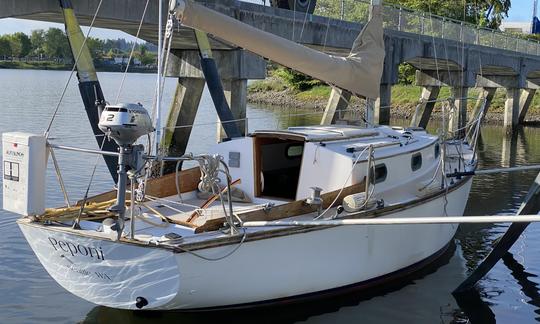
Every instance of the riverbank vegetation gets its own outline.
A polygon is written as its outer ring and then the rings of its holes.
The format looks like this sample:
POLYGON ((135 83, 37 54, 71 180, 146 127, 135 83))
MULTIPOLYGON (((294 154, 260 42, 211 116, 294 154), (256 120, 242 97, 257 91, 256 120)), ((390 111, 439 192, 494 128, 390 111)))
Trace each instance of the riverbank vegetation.
MULTIPOLYGON (((291 108, 309 108, 319 110, 324 110, 331 92, 331 87, 320 82, 295 76, 296 72, 285 68, 272 66, 268 72, 268 78, 264 80, 253 81, 248 88, 248 99, 251 103, 269 105, 291 108)), ((402 82, 393 86, 391 95, 392 109, 392 114, 397 117, 408 118, 412 116, 419 101, 421 94, 422 88, 413 84, 409 81, 403 81, 403 76, 399 75, 402 82)), ((504 89, 498 89, 489 108, 487 120, 492 121, 502 121, 506 95, 504 89)), ((528 113, 528 120, 540 120, 540 95, 536 93, 528 113)), ((468 96, 468 110, 473 109, 480 90, 475 88, 470 88, 468 96)), ((438 99, 451 98, 451 90, 447 87, 442 87, 438 99)), ((364 101, 353 96, 350 103, 350 107, 363 107, 364 101)))
MULTIPOLYGON (((73 59, 67 37, 64 31, 58 28, 50 28, 46 30, 33 30, 30 36, 20 32, 0 36, 0 68, 39 69, 46 69, 59 70, 72 69, 73 59)), ((129 55, 133 46, 133 42, 129 42, 122 38, 105 40, 92 37, 88 37, 86 43, 91 53, 96 69, 103 71, 120 71, 128 63, 129 55)), ((157 48, 149 43, 137 44, 130 65, 140 70, 148 69, 155 70, 157 48)))

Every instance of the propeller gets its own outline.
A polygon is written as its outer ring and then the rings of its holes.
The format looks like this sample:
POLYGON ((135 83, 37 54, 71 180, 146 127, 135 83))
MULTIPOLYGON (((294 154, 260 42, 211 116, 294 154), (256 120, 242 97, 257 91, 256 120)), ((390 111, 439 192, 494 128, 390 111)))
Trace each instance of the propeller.
MULTIPOLYGON (((474 271, 470 274, 468 278, 459 285, 452 293, 455 294, 469 290, 492 269, 495 265, 509 250, 518 239, 530 223, 512 223, 506 232, 498 241, 494 248, 490 253, 474 271)), ((516 215, 524 215, 537 214, 540 210, 540 172, 536 177, 518 211, 516 215)))
POLYGON ((217 66, 213 57, 208 37, 205 32, 195 30, 195 34, 201 60, 201 68, 204 76, 217 113, 223 128, 228 138, 241 137, 242 133, 239 128, 237 122, 232 122, 235 118, 232 113, 226 100, 223 89, 217 66))
MULTIPOLYGON (((85 39, 73 10, 73 6, 70 0, 58 0, 63 13, 65 28, 73 58, 76 63, 79 90, 81 95, 86 112, 98 144, 103 151, 118 152, 118 147, 116 143, 107 139, 98 127, 100 114, 106 103, 97 75, 90 52, 86 44, 85 39)), ((118 181, 117 167, 117 158, 110 156, 103 156, 109 171, 115 183, 118 181)))

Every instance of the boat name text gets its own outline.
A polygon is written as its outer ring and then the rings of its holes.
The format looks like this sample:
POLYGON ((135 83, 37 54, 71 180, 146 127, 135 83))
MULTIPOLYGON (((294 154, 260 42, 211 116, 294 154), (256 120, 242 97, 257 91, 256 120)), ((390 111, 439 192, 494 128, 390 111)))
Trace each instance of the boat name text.
POLYGON ((48 239, 54 249, 57 251, 61 250, 65 252, 69 252, 73 256, 77 255, 86 256, 92 258, 96 258, 99 260, 104 260, 104 255, 103 251, 101 247, 95 247, 85 246, 80 244, 76 244, 68 241, 58 240, 52 237, 48 237, 48 239))

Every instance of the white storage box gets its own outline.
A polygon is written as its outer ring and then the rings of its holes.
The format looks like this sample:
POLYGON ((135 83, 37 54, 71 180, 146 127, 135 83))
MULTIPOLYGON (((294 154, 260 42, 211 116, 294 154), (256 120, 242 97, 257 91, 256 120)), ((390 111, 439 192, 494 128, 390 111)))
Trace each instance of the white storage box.
POLYGON ((44 136, 27 133, 16 132, 2 133, 3 201, 3 209, 12 212, 23 215, 38 215, 43 213, 45 209, 45 183, 47 160, 46 140, 44 136))

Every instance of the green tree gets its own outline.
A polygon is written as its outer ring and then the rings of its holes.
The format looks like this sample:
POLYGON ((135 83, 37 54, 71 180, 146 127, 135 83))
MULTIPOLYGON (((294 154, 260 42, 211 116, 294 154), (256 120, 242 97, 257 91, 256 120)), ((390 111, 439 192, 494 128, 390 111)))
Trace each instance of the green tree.
POLYGON ((465 21, 485 27, 498 28, 504 17, 507 17, 511 4, 511 0, 480 0, 470 1, 460 0, 462 1, 440 0, 388 0, 385 2, 421 11, 459 20, 465 21), (490 8, 492 8, 489 17, 485 17, 490 8))
POLYGON ((71 52, 69 46, 66 35, 61 29, 57 28, 49 28, 45 34, 44 40, 44 50, 46 55, 52 58, 61 58, 65 59, 71 56, 71 52))
POLYGON ((6 58, 11 56, 12 55, 11 48, 11 44, 10 40, 8 36, 0 36, 0 58, 6 59, 6 58))
POLYGON ((45 31, 41 29, 37 30, 32 30, 30 38, 32 48, 31 53, 38 56, 44 54, 45 54, 44 48, 45 38, 45 31))
POLYGON ((104 42, 98 38, 88 37, 86 43, 88 47, 93 59, 100 58, 103 56, 104 42))
POLYGON ((12 52, 12 56, 18 58, 25 57, 30 53, 31 49, 31 45, 30 38, 25 34, 21 32, 17 32, 17 33, 12 34, 9 39, 10 39, 11 48, 12 52))

